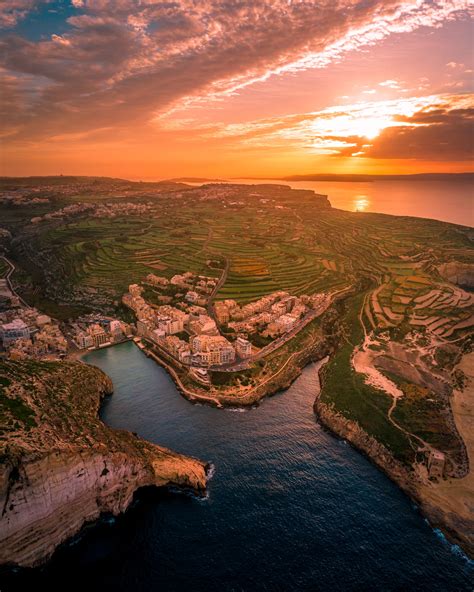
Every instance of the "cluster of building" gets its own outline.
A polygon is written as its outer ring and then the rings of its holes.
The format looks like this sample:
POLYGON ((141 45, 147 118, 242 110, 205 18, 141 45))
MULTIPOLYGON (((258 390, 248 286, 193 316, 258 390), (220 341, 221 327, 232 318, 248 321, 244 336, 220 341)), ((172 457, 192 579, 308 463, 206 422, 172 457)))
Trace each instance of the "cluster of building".
POLYGON ((77 215, 92 210, 96 207, 95 204, 87 203, 76 203, 64 207, 58 210, 44 214, 43 216, 38 216, 31 218, 30 222, 33 224, 36 224, 46 220, 59 219, 63 218, 77 215))
POLYGON ((95 317, 91 315, 77 320, 72 326, 74 343, 80 349, 92 349, 106 346, 120 342, 132 336, 132 330, 130 325, 119 320, 105 317, 95 317))
MULTIPOLYGON (((204 308, 191 303, 187 293, 181 309, 171 305, 155 306, 150 305, 142 296, 143 287, 133 283, 122 299, 123 303, 134 311, 137 318, 137 335, 154 343, 164 350, 182 364, 193 366, 209 366, 233 363, 237 356, 241 358, 249 357, 252 351, 250 342, 242 338, 233 343, 221 335, 214 319, 209 316, 204 308)), ((169 282, 178 282, 181 287, 191 279, 194 274, 185 274, 181 276, 174 276, 169 282)), ((212 289, 212 285, 207 284, 208 279, 199 279, 203 283, 202 288, 212 289)), ((148 284, 151 278, 147 277, 148 284)))
POLYGON ((234 300, 224 300, 215 304, 216 318, 220 324, 225 324, 236 332, 250 334, 259 333, 266 337, 277 337, 293 329, 299 320, 303 318, 314 306, 314 302, 311 297, 305 296, 299 297, 293 296, 283 291, 277 291, 254 302, 241 306, 234 300))
POLYGON ((68 344, 66 339, 59 327, 49 316, 39 313, 35 308, 19 308, 0 313, 0 338, 4 352, 11 358, 15 359, 24 358, 33 358, 40 359, 44 357, 51 358, 63 357, 68 352, 68 344))
POLYGON ((30 195, 30 191, 15 190, 15 191, 0 192, 0 204, 7 205, 5 204, 16 206, 29 206, 41 204, 49 203, 50 199, 43 197, 33 197, 30 195))
POLYGON ((153 204, 149 203, 115 202, 109 202, 101 204, 79 202, 64 207, 58 210, 44 214, 44 215, 31 218, 31 223, 36 224, 46 220, 61 219, 89 212, 92 217, 101 218, 111 218, 119 216, 138 215, 142 215, 149 212, 153 204))
POLYGON ((119 216, 132 215, 142 215, 149 212, 153 204, 151 203, 113 202, 110 202, 98 205, 92 214, 92 217, 111 218, 119 216))
POLYGON ((177 274, 169 279, 151 273, 146 276, 144 283, 159 290, 163 290, 170 287, 174 287, 183 291, 182 297, 183 303, 194 304, 200 306, 205 306, 211 293, 214 289, 217 282, 215 278, 202 275, 198 275, 191 272, 186 272, 183 274, 177 274))
POLYGON ((204 307, 216 283, 215 279, 187 272, 168 279, 151 273, 145 278, 144 285, 165 290, 172 286, 179 288, 179 293, 173 297, 174 304, 152 305, 143 297, 144 287, 133 283, 122 299, 123 304, 133 310, 137 318, 136 329, 137 335, 155 344, 182 364, 197 367, 205 367, 231 364, 238 359, 242 360, 252 356, 252 344, 246 337, 255 333, 274 339, 287 333, 297 326, 299 321, 316 310, 320 315, 329 306, 331 299, 329 294, 293 296, 284 291, 278 291, 241 307, 235 300, 220 301, 214 304, 215 320, 209 315, 204 307), (221 334, 219 327, 233 330, 231 341, 221 334))

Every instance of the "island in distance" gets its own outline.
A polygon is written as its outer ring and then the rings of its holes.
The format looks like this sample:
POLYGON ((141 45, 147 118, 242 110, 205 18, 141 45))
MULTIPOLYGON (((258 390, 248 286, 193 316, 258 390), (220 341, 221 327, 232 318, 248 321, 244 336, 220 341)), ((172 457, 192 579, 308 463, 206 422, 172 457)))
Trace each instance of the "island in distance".
POLYGON ((97 417, 101 399, 113 389, 104 373, 78 360, 83 352, 131 340, 170 374, 184 398, 220 408, 253 406, 265 397, 288 387, 310 361, 327 359, 321 371, 322 388, 313 408, 321 423, 365 453, 418 504, 432 524, 474 557, 473 477, 473 360, 474 289, 473 229, 431 220, 335 210, 326 196, 280 184, 250 185, 211 183, 191 187, 180 179, 153 184, 100 177, 0 178, 1 255, 0 330, 2 349, 0 372, 2 427, 0 560, 6 564, 30 567, 46 562, 56 547, 105 511, 117 514, 126 510, 136 489, 145 485, 178 486, 203 494, 211 459, 194 460, 153 445, 128 432, 109 429, 97 417))

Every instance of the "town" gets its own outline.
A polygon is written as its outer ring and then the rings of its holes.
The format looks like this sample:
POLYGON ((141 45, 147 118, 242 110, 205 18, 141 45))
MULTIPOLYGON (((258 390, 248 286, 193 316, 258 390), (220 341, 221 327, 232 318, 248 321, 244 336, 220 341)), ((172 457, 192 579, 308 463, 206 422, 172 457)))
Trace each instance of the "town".
POLYGON ((134 311, 136 318, 136 338, 149 342, 171 361, 182 367, 187 366, 192 377, 200 382, 209 383, 208 369, 218 369, 230 372, 248 368, 251 362, 260 359, 293 337, 312 320, 327 310, 332 300, 331 295, 325 293, 295 297, 284 291, 278 291, 263 297, 256 301, 240 306, 233 298, 212 303, 211 296, 217 284, 215 278, 195 274, 188 271, 181 275, 177 274, 170 279, 152 274, 147 275, 142 285, 132 284, 122 299, 124 305, 134 311), (146 295, 152 296, 157 305, 147 300, 146 295))
POLYGON ((132 338, 135 329, 130 325, 118 319, 97 314, 88 314, 67 323, 61 322, 39 311, 34 307, 29 306, 13 289, 8 277, 0 279, 0 341, 2 348, 0 352, 0 357, 14 359, 56 360, 65 358, 81 350, 98 348, 108 346, 132 338))
POLYGON ((242 306, 232 299, 221 300, 212 305, 212 296, 217 286, 215 278, 188 272, 177 274, 169 279, 149 273, 140 284, 131 284, 127 293, 123 295, 122 302, 136 316, 136 323, 127 323, 121 319, 97 313, 86 314, 67 322, 60 322, 21 301, 10 289, 7 280, 2 280, 4 303, 9 299, 9 304, 0 314, 0 337, 3 349, 0 355, 13 359, 61 359, 82 351, 106 347, 132 339, 143 349, 143 342, 150 344, 158 354, 181 369, 186 368, 191 379, 206 385, 210 384, 209 369, 218 369, 229 372, 245 369, 293 337, 312 320, 323 313, 331 303, 331 294, 319 294, 296 296, 280 290, 242 306))

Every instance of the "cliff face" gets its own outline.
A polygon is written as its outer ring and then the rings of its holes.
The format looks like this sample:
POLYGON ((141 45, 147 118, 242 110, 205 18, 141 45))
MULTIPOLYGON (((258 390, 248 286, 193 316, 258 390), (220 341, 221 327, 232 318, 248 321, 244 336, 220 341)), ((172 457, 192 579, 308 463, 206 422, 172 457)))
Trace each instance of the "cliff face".
POLYGON ((175 485, 203 492, 206 486, 206 468, 204 463, 175 453, 142 440, 128 432, 109 429, 97 418, 101 396, 111 392, 111 382, 101 371, 81 363, 7 362, 0 364, 2 425, 7 429, 1 434, 0 493, 0 563, 33 567, 47 560, 58 545, 79 531, 84 523, 98 518, 102 512, 121 513, 128 507, 136 490, 141 487, 175 485))
POLYGON ((443 278, 457 285, 468 288, 474 288, 474 264, 456 261, 452 261, 438 266, 438 271, 443 278))
MULTIPOLYGON (((474 557, 474 515, 470 512, 460 511, 436 493, 437 484, 427 484, 415 471, 408 468, 394 458, 390 451, 363 430, 355 421, 349 420, 318 398, 315 402, 314 409, 321 423, 337 435, 347 440, 356 448, 362 452, 419 505, 423 513, 433 526, 441 528, 449 537, 452 541, 458 544, 466 551, 469 556, 474 557)), ((474 495, 470 502, 474 501, 474 495)))

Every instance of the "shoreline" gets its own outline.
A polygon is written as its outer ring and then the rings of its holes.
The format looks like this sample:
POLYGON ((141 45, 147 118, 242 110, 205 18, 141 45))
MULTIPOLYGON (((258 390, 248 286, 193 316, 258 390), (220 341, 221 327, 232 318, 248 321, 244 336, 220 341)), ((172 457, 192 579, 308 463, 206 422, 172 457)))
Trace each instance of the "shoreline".
MULTIPOLYGON (((439 528, 449 542, 458 546, 470 561, 474 561, 474 489, 469 488, 474 482, 474 474, 471 466, 468 475, 461 479, 445 479, 438 483, 423 482, 414 472, 393 457, 390 451, 361 428, 357 422, 346 418, 332 407, 320 401, 321 387, 312 406, 319 422, 334 435, 347 441, 379 469, 413 501, 433 529, 439 528), (460 513, 449 493, 456 490, 459 482, 466 484, 465 490, 472 505, 460 513)), ((470 425, 474 426, 474 372, 472 378, 461 393, 468 392, 472 397, 470 412, 470 425)), ((470 461, 474 460, 474 439, 471 435, 470 461)), ((474 361, 474 352, 464 356, 459 366, 463 365, 464 358, 469 355, 474 361)), ((321 367, 318 373, 320 385, 322 385, 321 367)))
POLYGON ((182 396, 193 403, 199 402, 220 408, 240 408, 251 407, 259 404, 261 400, 289 388, 298 377, 306 366, 312 362, 318 362, 329 355, 330 349, 325 340, 313 343, 308 347, 293 353, 276 372, 256 386, 239 397, 233 397, 229 394, 224 393, 213 397, 196 392, 184 386, 176 370, 149 347, 139 348, 146 356, 153 359, 168 372, 177 389, 182 396), (289 363, 296 358, 295 363, 289 363))
MULTIPOLYGON (((415 472, 394 458, 388 449, 368 434, 355 422, 346 418, 320 400, 322 381, 321 371, 330 358, 329 347, 324 343, 323 351, 316 354, 315 350, 295 352, 291 357, 301 356, 280 379, 273 380, 287 365, 289 361, 263 385, 258 385, 238 401, 229 396, 213 397, 194 392, 183 385, 175 369, 148 347, 139 348, 144 354, 166 370, 181 395, 192 403, 201 403, 222 409, 229 408, 246 408, 258 405, 265 398, 287 390, 309 364, 315 362, 323 362, 318 371, 319 390, 314 401, 313 410, 320 424, 334 435, 347 441, 367 458, 393 482, 414 502, 433 528, 440 528, 450 542, 459 546, 469 559, 474 559, 474 541, 468 534, 470 521, 474 533, 474 518, 469 518, 469 511, 461 512, 461 524, 459 524, 459 512, 456 513, 456 503, 453 504, 452 492, 458 490, 461 482, 467 497, 472 494, 472 516, 474 516, 474 489, 470 489, 474 481, 474 474, 472 470, 462 479, 443 480, 439 483, 424 483, 415 472)), ((474 402, 474 373, 461 395, 470 392, 474 402)), ((474 438, 471 438, 469 458, 472 466, 474 462, 474 438)), ((474 361, 474 353, 464 355, 460 365, 469 363, 464 359, 470 355, 474 361)), ((471 422, 474 427, 474 404, 471 410, 471 422)), ((82 362, 87 353, 93 352, 83 352, 79 357, 82 362)), ((457 426, 459 413, 453 409, 457 426)), ((467 429, 461 430, 465 442, 465 433, 470 433, 467 429)))
MULTIPOLYGON (((14 447, 4 446, 4 460, 0 473, 0 495, 4 509, 0 521, 0 562, 2 566, 33 568, 46 563, 60 545, 69 541, 88 524, 93 523, 106 512, 116 516, 126 511, 138 490, 144 487, 173 487, 193 491, 196 495, 205 494, 210 471, 210 463, 178 453, 141 438, 129 431, 113 429, 100 419, 99 412, 104 397, 113 393, 113 385, 110 378, 97 367, 76 361, 68 360, 51 363, 45 370, 50 375, 47 388, 39 377, 36 390, 24 389, 22 380, 17 378, 17 392, 23 397, 28 397, 36 418, 41 417, 41 425, 28 426, 22 433, 23 440, 14 447), (67 400, 68 415, 61 414, 61 404, 67 400), (54 405, 43 407, 44 398, 55 401, 54 405)), ((42 376, 32 373, 28 365, 33 363, 38 374, 40 362, 25 361, 21 376, 42 376)), ((18 364, 13 366, 8 376, 18 372, 18 364)))

